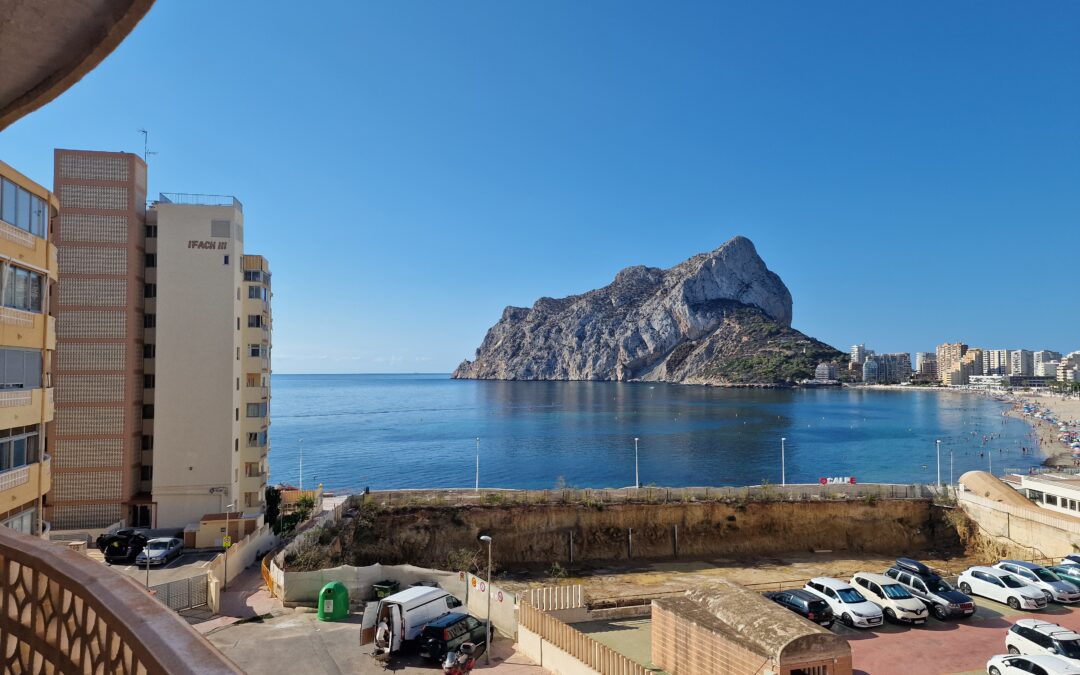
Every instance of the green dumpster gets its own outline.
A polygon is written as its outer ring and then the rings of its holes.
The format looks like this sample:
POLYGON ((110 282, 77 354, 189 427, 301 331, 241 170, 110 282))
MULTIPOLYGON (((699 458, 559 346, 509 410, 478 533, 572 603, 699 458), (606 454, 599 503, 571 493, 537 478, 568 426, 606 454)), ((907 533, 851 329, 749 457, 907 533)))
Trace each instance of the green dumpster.
POLYGON ((332 621, 347 617, 349 613, 349 602, 347 589, 341 582, 335 581, 325 585, 319 593, 317 614, 317 618, 322 621, 332 621))
POLYGON ((383 580, 373 584, 373 590, 377 599, 382 599, 399 591, 400 587, 400 583, 395 580, 383 580))

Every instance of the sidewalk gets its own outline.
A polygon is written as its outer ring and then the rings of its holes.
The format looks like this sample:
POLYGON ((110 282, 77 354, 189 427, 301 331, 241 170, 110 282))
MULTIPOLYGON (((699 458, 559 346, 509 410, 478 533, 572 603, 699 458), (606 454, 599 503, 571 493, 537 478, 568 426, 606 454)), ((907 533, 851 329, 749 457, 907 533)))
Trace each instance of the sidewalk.
POLYGON ((218 614, 208 619, 194 623, 194 628, 204 635, 218 629, 244 620, 268 615, 283 609, 281 601, 271 595, 264 583, 258 561, 242 572, 230 582, 226 590, 221 593, 220 606, 218 614))

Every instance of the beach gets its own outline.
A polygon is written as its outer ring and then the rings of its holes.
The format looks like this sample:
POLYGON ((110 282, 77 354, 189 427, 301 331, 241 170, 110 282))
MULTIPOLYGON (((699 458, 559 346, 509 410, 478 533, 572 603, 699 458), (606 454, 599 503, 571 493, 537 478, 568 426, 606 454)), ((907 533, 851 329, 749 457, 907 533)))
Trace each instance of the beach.
POLYGON ((1080 398, 1048 394, 1027 394, 1008 398, 1016 405, 1007 413, 1031 424, 1039 449, 1046 457, 1044 465, 1050 467, 1077 467, 1077 461, 1069 444, 1061 440, 1062 432, 1059 425, 1065 424, 1071 434, 1080 433, 1080 398), (1052 418, 1052 422, 1042 418, 1048 415, 1052 418))

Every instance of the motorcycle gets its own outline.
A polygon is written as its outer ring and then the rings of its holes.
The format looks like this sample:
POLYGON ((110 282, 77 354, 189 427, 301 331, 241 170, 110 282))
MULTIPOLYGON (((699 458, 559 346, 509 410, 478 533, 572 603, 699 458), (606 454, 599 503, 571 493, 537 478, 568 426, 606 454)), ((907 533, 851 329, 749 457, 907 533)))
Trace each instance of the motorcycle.
POLYGON ((465 642, 460 645, 457 651, 452 650, 447 653, 443 663, 443 671, 444 675, 468 675, 474 668, 477 662, 479 656, 484 652, 485 644, 478 645, 469 642, 465 642))

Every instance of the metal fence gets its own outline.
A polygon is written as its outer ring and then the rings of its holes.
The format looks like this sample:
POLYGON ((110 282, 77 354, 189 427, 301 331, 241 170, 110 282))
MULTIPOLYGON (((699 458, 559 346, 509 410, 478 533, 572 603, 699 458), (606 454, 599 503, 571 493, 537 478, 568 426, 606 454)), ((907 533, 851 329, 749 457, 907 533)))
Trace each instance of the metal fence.
POLYGON ((364 498, 386 506, 430 506, 568 503, 603 504, 630 503, 682 503, 703 501, 838 501, 869 498, 892 499, 931 499, 935 495, 931 486, 915 484, 842 484, 765 485, 742 487, 690 487, 668 488, 661 487, 621 488, 573 488, 541 490, 485 489, 399 490, 373 491, 364 498))
POLYGON ((151 593, 160 601, 174 611, 178 611, 203 606, 208 603, 208 596, 209 574, 204 574, 194 577, 168 582, 150 587, 151 593))

